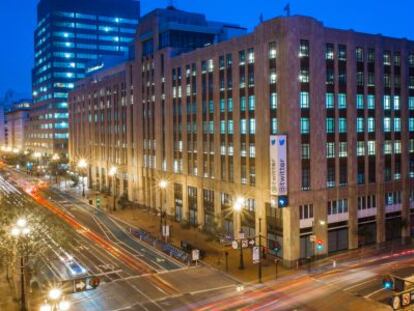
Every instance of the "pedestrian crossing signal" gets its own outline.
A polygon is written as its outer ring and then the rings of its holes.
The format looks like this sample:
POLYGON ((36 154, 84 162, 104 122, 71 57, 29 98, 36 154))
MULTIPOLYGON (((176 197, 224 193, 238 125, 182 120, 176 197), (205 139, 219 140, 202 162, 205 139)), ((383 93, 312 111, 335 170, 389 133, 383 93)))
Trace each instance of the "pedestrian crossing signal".
POLYGON ((383 279, 383 288, 386 289, 393 289, 394 285, 393 279, 390 277, 388 276, 383 279))
POLYGON ((317 251, 322 251, 324 248, 323 241, 321 240, 317 240, 317 244, 316 247, 317 251))

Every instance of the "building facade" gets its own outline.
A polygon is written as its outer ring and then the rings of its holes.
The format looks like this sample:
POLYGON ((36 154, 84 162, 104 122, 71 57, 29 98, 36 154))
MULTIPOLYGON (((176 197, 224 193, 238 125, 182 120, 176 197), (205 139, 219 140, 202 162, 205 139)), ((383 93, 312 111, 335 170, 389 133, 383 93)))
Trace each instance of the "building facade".
POLYGON ((37 9, 37 26, 34 34, 35 54, 35 63, 32 73, 32 88, 34 105, 30 115, 29 134, 26 148, 49 154, 55 153, 66 154, 68 146, 68 108, 67 99, 68 93, 74 86, 74 82, 85 77, 89 63, 110 56, 120 56, 128 54, 128 47, 134 39, 140 11, 140 5, 138 1, 132 0, 96 0, 90 1, 74 0, 40 0, 37 9))
POLYGON ((11 110, 7 112, 5 116, 6 122, 6 141, 5 146, 10 150, 24 150, 27 123, 29 119, 29 112, 31 108, 31 101, 21 101, 14 104, 11 110))
POLYGON ((102 187, 110 166, 117 161, 116 150, 109 154, 100 153, 109 166, 103 167, 95 160, 96 154, 86 151, 91 144, 102 144, 94 150, 116 147, 115 140, 120 127, 125 126, 125 169, 118 176, 129 199, 153 208, 160 207, 160 180, 168 180, 164 198, 168 214, 176 220, 233 238, 241 231, 251 237, 262 236, 262 244, 290 265, 311 255, 319 255, 402 237, 410 237, 414 222, 414 41, 328 28, 311 17, 293 16, 273 19, 259 24, 252 33, 183 52, 173 45, 162 46, 157 22, 143 23, 137 28, 136 59, 125 67, 125 90, 126 122, 122 121, 116 111, 122 107, 107 84, 100 85, 101 105, 93 105, 87 99, 98 93, 93 84, 76 90, 70 95, 70 137, 84 137, 82 146, 70 149, 70 156, 76 158, 82 153, 90 158, 91 185, 102 187), (285 209, 277 206, 278 197, 271 192, 271 141, 281 134, 286 135, 287 195, 285 209), (87 134, 86 127, 102 129, 110 139, 96 141, 92 133, 87 134), (99 116, 106 100, 111 109, 111 118, 99 116), (155 40, 147 40, 148 27, 152 27, 155 40), (236 203, 243 206, 240 212, 233 208, 236 203), (96 121, 88 123, 89 114, 96 121))

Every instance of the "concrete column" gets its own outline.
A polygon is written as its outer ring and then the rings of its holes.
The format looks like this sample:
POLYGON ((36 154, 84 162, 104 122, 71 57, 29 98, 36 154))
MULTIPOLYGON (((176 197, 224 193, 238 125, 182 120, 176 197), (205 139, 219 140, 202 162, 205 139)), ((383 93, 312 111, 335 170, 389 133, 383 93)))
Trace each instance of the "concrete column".
POLYGON ((221 210, 221 194, 220 190, 215 190, 214 195, 214 212, 216 225, 218 228, 222 228, 223 222, 222 223, 221 210))
POLYGON ((350 192, 350 194, 348 198, 348 210, 349 214, 348 225, 348 249, 354 249, 358 248, 358 217, 357 210, 358 212, 357 205, 357 194, 354 188, 352 188, 350 192))
POLYGON ((204 201, 203 196, 203 188, 201 187, 197 187, 197 221, 199 228, 203 228, 205 221, 204 201))
POLYGON ((182 191, 183 199, 182 197, 183 202, 182 213, 182 219, 184 222, 188 222, 189 220, 189 214, 188 195, 188 191, 187 184, 188 183, 184 182, 182 184, 182 191))
POLYGON ((294 267, 300 255, 300 232, 298 224, 299 224, 299 210, 298 206, 290 206, 283 209, 282 214, 283 212, 283 264, 288 267, 294 267))

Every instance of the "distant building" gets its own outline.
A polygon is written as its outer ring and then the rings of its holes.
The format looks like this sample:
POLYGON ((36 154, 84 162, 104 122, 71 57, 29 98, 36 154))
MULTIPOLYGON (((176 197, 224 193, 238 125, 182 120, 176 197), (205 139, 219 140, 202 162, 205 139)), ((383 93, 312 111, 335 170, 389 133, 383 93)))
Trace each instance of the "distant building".
POLYGON ((163 203, 168 214, 178 222, 220 233, 231 239, 239 237, 240 232, 251 238, 264 237, 262 243, 270 253, 282 257, 285 264, 293 266, 301 259, 375 243, 414 236, 414 41, 328 28, 315 19, 302 16, 280 17, 260 23, 251 33, 231 38, 219 38, 229 26, 219 23, 216 29, 201 15, 171 9, 154 11, 143 17, 137 30, 136 59, 118 68, 120 72, 103 72, 98 79, 84 80, 69 96, 69 118, 71 138, 70 159, 75 160, 82 156, 88 158, 90 182, 94 188, 103 189, 115 181, 117 194, 127 194, 131 201, 156 209, 163 203), (163 178, 168 181, 163 202, 160 201, 160 182, 163 178), (118 168, 116 176, 110 177, 109 172, 113 164, 118 168))
POLYGON ((5 118, 6 120, 6 141, 5 146, 13 150, 23 150, 24 148, 25 139, 27 123, 29 118, 29 113, 31 106, 31 102, 27 100, 23 100, 14 104, 10 111, 6 112, 5 118))
POLYGON ((29 128, 26 148, 44 153, 67 153, 68 133, 68 121, 67 98, 68 93, 74 86, 75 81, 85 77, 87 64, 93 61, 109 56, 128 57, 128 46, 134 40, 140 12, 140 1, 131 0, 40 0, 37 9, 37 26, 34 34, 35 58, 35 63, 32 74, 33 108, 30 114, 29 128))

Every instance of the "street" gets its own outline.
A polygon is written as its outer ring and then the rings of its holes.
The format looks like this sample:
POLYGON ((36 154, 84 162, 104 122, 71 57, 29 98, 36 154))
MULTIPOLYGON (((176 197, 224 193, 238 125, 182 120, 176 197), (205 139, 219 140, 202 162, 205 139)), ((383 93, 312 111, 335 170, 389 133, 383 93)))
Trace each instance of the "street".
POLYGON ((301 270, 262 285, 250 284, 242 285, 225 274, 203 265, 188 267, 132 236, 128 231, 128 225, 115 219, 71 194, 62 192, 51 186, 41 194, 30 197, 13 184, 27 185, 28 180, 20 172, 10 171, 9 182, 1 177, 0 186, 4 204, 15 207, 26 203, 34 204, 43 202, 46 207, 51 208, 50 203, 60 210, 62 219, 70 224, 77 223, 73 230, 67 231, 68 235, 75 237, 64 249, 50 241, 51 258, 44 258, 45 268, 33 280, 39 283, 66 283, 75 277, 65 263, 68 257, 86 270, 79 277, 90 275, 100 276, 101 284, 97 289, 68 295, 74 310, 323 310, 389 310, 389 299, 392 293, 382 288, 382 276, 391 272, 403 272, 408 275, 414 272, 414 260, 412 251, 403 251, 390 255, 361 258, 346 261, 335 268, 315 268, 310 275, 307 270, 301 270))

